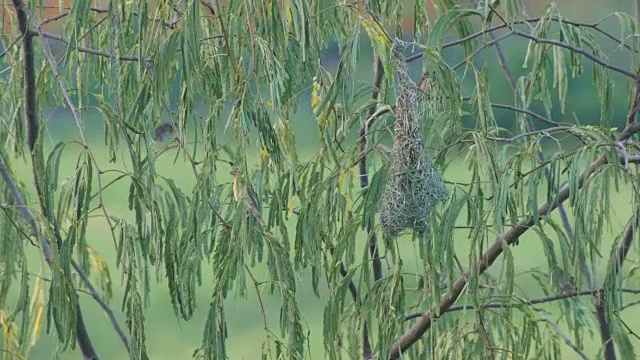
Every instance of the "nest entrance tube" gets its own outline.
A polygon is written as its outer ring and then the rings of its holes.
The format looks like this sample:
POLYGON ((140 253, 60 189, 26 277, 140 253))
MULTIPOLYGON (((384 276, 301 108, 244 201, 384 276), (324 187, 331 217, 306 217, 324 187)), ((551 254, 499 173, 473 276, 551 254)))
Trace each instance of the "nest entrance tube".
POLYGON ((431 161, 425 153, 423 129, 418 111, 420 99, 416 85, 408 75, 408 68, 403 55, 406 44, 395 38, 392 51, 397 63, 396 90, 397 95, 392 156, 393 160, 380 204, 380 219, 384 235, 393 238, 406 229, 412 229, 420 235, 427 231, 427 223, 429 215, 436 205, 446 199, 448 195, 441 177, 435 170, 431 161))

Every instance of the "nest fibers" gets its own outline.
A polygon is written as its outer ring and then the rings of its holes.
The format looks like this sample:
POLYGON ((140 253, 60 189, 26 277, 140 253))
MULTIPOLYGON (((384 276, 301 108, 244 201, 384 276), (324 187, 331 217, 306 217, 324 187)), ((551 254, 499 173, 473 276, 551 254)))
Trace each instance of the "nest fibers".
POLYGON ((390 237, 394 237, 404 230, 410 228, 414 230, 419 234, 423 234, 427 229, 428 216, 437 204, 445 200, 448 195, 440 176, 433 167, 432 163, 425 153, 423 132, 418 111, 418 104, 420 100, 416 86, 407 73, 407 65, 402 54, 406 45, 397 39, 393 43, 392 51, 397 63, 395 123, 392 155, 393 161, 381 201, 381 209, 380 218, 384 235, 390 237))

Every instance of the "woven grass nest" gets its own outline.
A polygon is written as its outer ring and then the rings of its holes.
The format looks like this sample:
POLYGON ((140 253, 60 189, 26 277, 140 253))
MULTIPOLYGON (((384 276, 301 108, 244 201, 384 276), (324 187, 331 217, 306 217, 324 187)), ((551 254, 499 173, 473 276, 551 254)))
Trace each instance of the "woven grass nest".
POLYGON ((407 229, 413 229, 417 234, 424 234, 428 229, 427 224, 430 212, 441 202, 447 199, 448 195, 441 177, 435 170, 431 161, 425 152, 423 130, 420 116, 418 112, 419 102, 424 100, 418 92, 416 85, 409 76, 407 66, 403 54, 406 45, 397 38, 393 44, 392 50, 397 64, 396 89, 397 97, 395 112, 395 119, 392 155, 393 160, 380 204, 380 219, 384 235, 390 237, 394 237, 407 229))

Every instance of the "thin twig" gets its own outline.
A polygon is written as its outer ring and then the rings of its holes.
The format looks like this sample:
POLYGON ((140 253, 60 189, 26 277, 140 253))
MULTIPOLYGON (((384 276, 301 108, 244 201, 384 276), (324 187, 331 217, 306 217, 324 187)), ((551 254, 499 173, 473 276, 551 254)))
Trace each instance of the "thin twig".
MULTIPOLYGON (((544 19, 556 22, 562 21, 564 23, 579 27, 584 27, 591 28, 610 39, 623 46, 630 51, 637 52, 632 48, 621 40, 600 28, 599 25, 602 20, 594 23, 583 23, 569 20, 563 18, 552 17, 544 19)), ((489 33, 495 32, 495 31, 509 27, 509 25, 503 23, 489 28, 478 31, 465 37, 448 42, 442 45, 442 49, 450 48, 475 39, 489 33)), ((543 18, 529 18, 510 23, 514 25, 519 24, 527 24, 536 23, 542 20, 543 18)), ((409 56, 405 59, 408 63, 419 59, 423 57, 423 53, 422 52, 409 56)))
POLYGON ((636 74, 617 66, 603 60, 599 58, 593 54, 583 49, 567 43, 556 40, 550 39, 546 39, 542 38, 523 32, 519 30, 513 30, 513 34, 530 40, 537 43, 547 44, 560 47, 565 48, 574 52, 580 54, 584 56, 590 60, 606 68, 619 73, 635 80, 636 74))
POLYGON ((617 313, 619 313, 628 308, 635 306, 640 305, 640 300, 638 300, 626 304, 617 309, 617 313))
POLYGON ((499 142, 512 142, 520 138, 531 136, 540 135, 549 136, 549 134, 556 132, 560 132, 570 130, 574 127, 566 126, 557 126, 559 127, 554 127, 538 130, 525 132, 514 136, 510 138, 492 137, 486 137, 486 139, 499 142))
POLYGON ((583 351, 571 341, 571 340, 559 327, 556 323, 552 321, 549 317, 545 315, 541 315, 542 320, 549 324, 562 339, 564 340, 565 344, 571 348, 577 354, 584 360, 590 360, 583 351))
MULTIPOLYGON (((49 63, 52 72, 62 92, 63 97, 70 109, 74 120, 78 129, 82 144, 96 170, 96 177, 98 188, 103 188, 101 171, 100 164, 91 150, 88 144, 84 129, 84 123, 81 119, 77 108, 71 98, 70 93, 59 70, 51 50, 47 41, 44 40, 44 33, 40 27, 36 27, 36 32, 42 43, 42 49, 49 63)), ((104 215, 109 228, 113 230, 115 228, 107 211, 107 207, 104 204, 103 192, 99 192, 99 205, 104 215)), ((41 196, 40 201, 44 216, 48 218, 46 210, 44 207, 44 200, 41 196)), ((58 238, 57 240, 61 242, 58 232, 57 224, 54 223, 54 230, 58 238)), ((112 239, 116 242, 115 235, 111 230, 112 239)), ((51 218, 52 222, 56 220, 51 218)))
POLYGON ((452 67, 454 70, 459 68, 465 64, 469 62, 477 55, 481 52, 490 47, 514 35, 514 32, 508 32, 498 37, 485 43, 473 52, 470 54, 457 64, 452 67))
POLYGON ((255 277, 246 264, 244 264, 244 266, 248 274, 252 280, 254 286, 261 310, 262 317, 265 331, 266 330, 268 330, 268 323, 266 317, 266 313, 264 305, 260 291, 258 286, 260 284, 255 277))
MULTIPOLYGON (((64 43, 65 45, 69 45, 69 41, 65 38, 59 35, 43 31, 30 31, 30 35, 40 35, 41 37, 50 39, 58 41, 64 43)), ((97 50, 90 48, 78 46, 76 49, 81 52, 103 57, 110 58, 114 58, 113 55, 103 51, 97 50)), ((116 59, 123 61, 127 61, 138 62, 141 60, 136 56, 120 56, 116 59)), ((144 60, 145 63, 151 63, 152 61, 148 59, 144 60)))
MULTIPOLYGON (((497 103, 492 102, 491 105, 493 107, 512 111, 522 113, 530 116, 536 119, 551 125, 556 126, 562 126, 562 124, 527 109, 519 108, 515 106, 507 104, 497 103)), ((469 101, 471 98, 471 96, 464 96, 461 100, 469 101)), ((527 129, 527 131, 533 131, 533 126, 531 129, 527 129)))
POLYGON ((476 311, 476 325, 482 341, 484 347, 485 353, 485 358, 487 358, 490 354, 490 358, 495 360, 495 356, 493 351, 493 347, 491 344, 486 327, 485 328, 483 316, 481 311, 476 311))
MULTIPOLYGON (((594 290, 586 290, 578 292, 564 292, 554 295, 545 297, 530 299, 530 300, 511 303, 489 303, 479 306, 480 309, 514 308, 518 307, 536 305, 553 302, 565 299, 590 295, 595 295, 601 292, 603 289, 596 289, 594 290)), ((460 304, 458 305, 454 305, 448 308, 444 313, 447 313, 459 311, 476 309, 476 306, 472 304, 460 304)), ((411 320, 423 316, 426 312, 415 312, 405 316, 405 320, 411 320)), ((640 289, 634 289, 625 288, 617 290, 623 293, 636 294, 640 294, 640 289)))
POLYGON ((120 326, 116 317, 113 311, 107 302, 101 297, 89 278, 80 267, 75 260, 72 260, 71 263, 74 269, 79 276, 83 283, 88 289, 88 293, 99 305, 107 315, 112 324, 113 327, 117 334, 120 338, 128 353, 130 352, 130 345, 128 339, 126 335, 120 326))
POLYGON ((1 53, 0 54, 0 59, 4 57, 12 48, 22 40, 22 36, 18 36, 20 37, 16 37, 9 45, 5 47, 4 51, 1 53))
MULTIPOLYGON (((368 220, 366 225, 367 233, 369 237, 369 247, 372 263, 374 279, 377 280, 382 278, 382 268, 379 256, 379 251, 377 243, 377 235, 372 231, 373 225, 372 220, 368 220)), ((374 70, 373 91, 371 96, 373 101, 377 101, 384 72, 383 65, 379 57, 376 57, 374 64, 374 70)), ((362 190, 368 187, 369 183, 367 164, 367 156, 361 156, 359 162, 360 184, 362 190)), ((367 138, 365 135, 369 132, 368 127, 372 125, 368 120, 360 130, 360 153, 365 153, 367 146, 367 138)), ((377 119, 373 116, 377 111, 377 107, 375 105, 370 109, 368 119, 377 119)))

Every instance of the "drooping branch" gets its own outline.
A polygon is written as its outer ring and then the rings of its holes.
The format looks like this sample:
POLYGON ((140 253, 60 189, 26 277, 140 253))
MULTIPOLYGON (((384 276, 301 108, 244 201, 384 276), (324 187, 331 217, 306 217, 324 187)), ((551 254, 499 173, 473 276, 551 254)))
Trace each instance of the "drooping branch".
MULTIPOLYGON (((389 354, 389 359, 397 359, 406 350, 422 337, 431 326, 434 319, 451 307, 462 293, 467 284, 467 278, 461 276, 453 286, 451 292, 444 295, 438 307, 422 315, 417 323, 401 336, 393 346, 389 354)), ((485 272, 503 252, 503 247, 511 245, 518 241, 519 237, 530 229, 535 223, 533 216, 528 216, 497 237, 491 246, 486 250, 470 273, 478 276, 485 272)), ((565 184, 557 193, 553 201, 538 207, 539 218, 543 218, 557 208, 561 204, 569 198, 570 192, 570 184, 565 184)), ((582 188, 586 179, 607 163, 606 154, 601 154, 578 178, 578 188, 582 188)), ((618 137, 618 141, 623 141, 640 131, 640 124, 634 123, 624 129, 618 137)))

